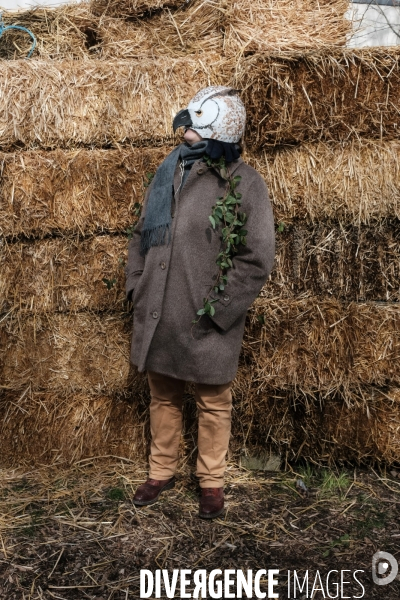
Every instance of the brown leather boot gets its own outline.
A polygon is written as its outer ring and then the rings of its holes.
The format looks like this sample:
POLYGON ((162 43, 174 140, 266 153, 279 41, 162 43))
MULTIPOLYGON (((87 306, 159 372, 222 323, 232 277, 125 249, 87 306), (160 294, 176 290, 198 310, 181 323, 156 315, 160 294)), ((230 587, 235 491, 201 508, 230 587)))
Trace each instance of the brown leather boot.
POLYGON ((199 509, 199 517, 206 519, 212 519, 217 517, 223 512, 224 506, 224 493, 223 488, 202 488, 199 509))
POLYGON ((145 483, 140 485, 137 490, 132 501, 134 505, 139 506, 143 506, 152 504, 156 502, 162 492, 171 489, 175 486, 175 476, 167 480, 157 480, 148 478, 145 483))

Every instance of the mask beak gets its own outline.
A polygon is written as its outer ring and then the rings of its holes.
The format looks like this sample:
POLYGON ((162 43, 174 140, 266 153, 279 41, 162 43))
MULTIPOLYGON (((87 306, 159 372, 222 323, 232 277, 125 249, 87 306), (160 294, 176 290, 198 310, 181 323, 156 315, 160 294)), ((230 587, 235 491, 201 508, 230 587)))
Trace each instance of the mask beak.
POLYGON ((173 121, 173 128, 174 134, 178 128, 183 127, 191 127, 193 123, 192 122, 189 112, 187 109, 183 109, 177 113, 173 121))

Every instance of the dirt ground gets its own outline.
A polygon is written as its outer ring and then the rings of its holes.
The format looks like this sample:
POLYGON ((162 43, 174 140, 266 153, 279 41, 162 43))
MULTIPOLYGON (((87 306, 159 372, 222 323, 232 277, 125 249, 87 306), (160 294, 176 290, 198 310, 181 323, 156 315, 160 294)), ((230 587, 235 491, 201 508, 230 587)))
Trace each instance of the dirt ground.
POLYGON ((136 466, 129 460, 110 459, 82 461, 70 468, 48 467, 29 470, 0 470, 0 598, 6 600, 64 599, 121 600, 139 598, 139 569, 167 569, 170 574, 173 569, 254 569, 279 569, 279 598, 329 598, 325 577, 330 570, 347 570, 343 595, 330 588, 331 597, 394 600, 400 599, 400 577, 386 586, 373 584, 371 572, 372 555, 379 550, 391 553, 400 561, 400 470, 342 469, 338 471, 305 466, 274 473, 248 472, 233 465, 229 467, 226 486, 226 511, 223 517, 211 522, 198 519, 198 486, 187 464, 181 469, 175 489, 164 494, 158 503, 150 507, 138 509, 132 505, 131 498, 137 485, 146 477, 145 465, 136 466), (310 589, 295 593, 287 586, 288 570, 302 578, 308 569, 310 589), (318 570, 325 590, 311 590, 318 570), (353 578, 352 571, 363 570, 357 576, 365 591, 353 578))

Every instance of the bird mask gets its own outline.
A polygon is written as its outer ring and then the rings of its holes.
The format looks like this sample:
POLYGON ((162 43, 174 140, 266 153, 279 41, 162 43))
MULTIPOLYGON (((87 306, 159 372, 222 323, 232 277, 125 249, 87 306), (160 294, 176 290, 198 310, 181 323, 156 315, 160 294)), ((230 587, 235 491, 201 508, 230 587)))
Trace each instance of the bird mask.
POLYGON ((180 127, 190 128, 197 132, 203 139, 214 139, 222 142, 233 143, 238 143, 244 132, 246 116, 245 108, 243 103, 238 95, 238 90, 223 86, 212 86, 201 89, 191 100, 187 108, 178 112, 173 121, 173 128, 174 132, 180 127))

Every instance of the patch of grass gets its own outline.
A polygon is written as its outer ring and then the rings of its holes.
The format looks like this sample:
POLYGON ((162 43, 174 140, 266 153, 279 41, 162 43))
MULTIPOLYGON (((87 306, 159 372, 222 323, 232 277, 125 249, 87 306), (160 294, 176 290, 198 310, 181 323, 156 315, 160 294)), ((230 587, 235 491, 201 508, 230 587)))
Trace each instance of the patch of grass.
POLYGON ((354 524, 354 528, 355 534, 358 539, 363 539, 370 536, 375 529, 384 529, 386 526, 390 517, 385 511, 384 513, 379 506, 369 506, 361 509, 356 509, 353 513, 359 517, 354 524))
POLYGON ((124 489, 117 487, 108 490, 106 494, 107 498, 113 501, 121 501, 125 500, 126 496, 126 493, 124 489))
POLYGON ((298 475, 303 481, 307 488, 309 488, 315 485, 318 475, 314 467, 310 463, 306 463, 306 464, 298 469, 298 475))
POLYGON ((351 484, 351 480, 347 472, 343 471, 337 474, 331 471, 325 470, 322 473, 320 485, 321 493, 325 495, 329 495, 342 494, 349 488, 351 484))
POLYGON ((334 540, 333 540, 329 543, 329 547, 323 552, 322 556, 325 558, 329 557, 332 552, 335 548, 345 548, 349 546, 351 539, 350 540, 350 535, 347 533, 340 537, 334 540))
POLYGON ((351 484, 352 480, 348 472, 344 470, 339 472, 324 468, 319 469, 308 463, 305 464, 297 469, 296 475, 301 478, 307 488, 316 488, 318 494, 326 497, 338 495, 340 496, 348 490, 351 484))

